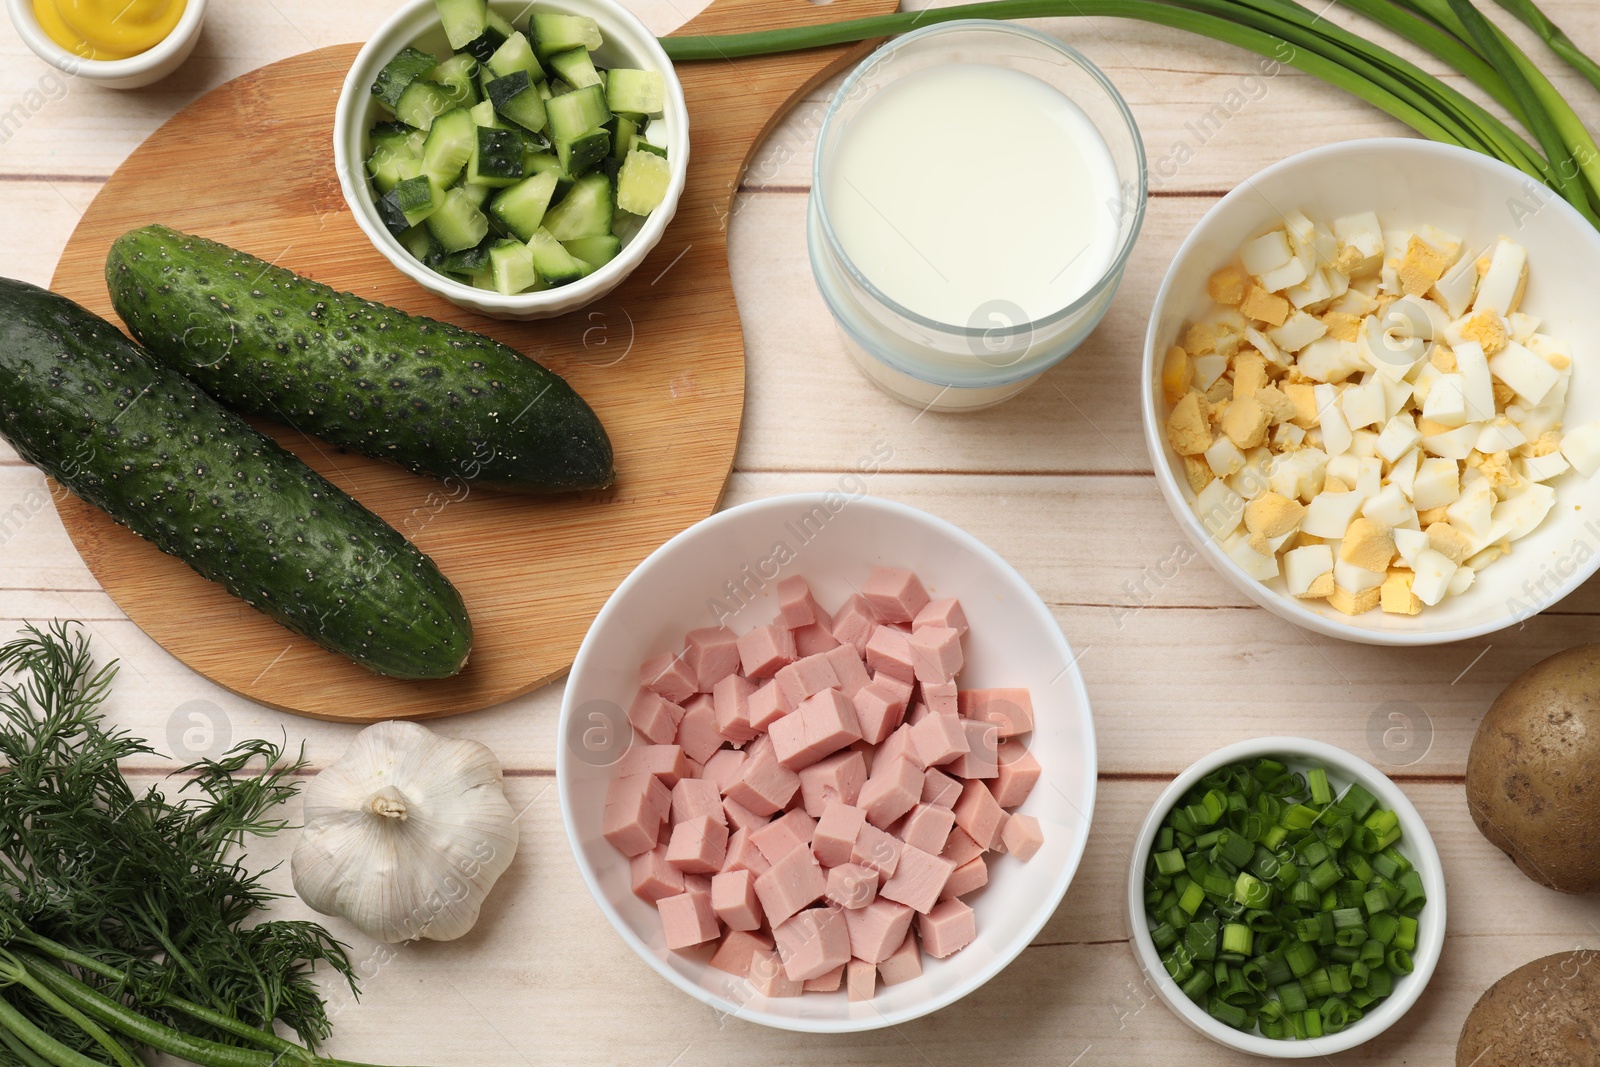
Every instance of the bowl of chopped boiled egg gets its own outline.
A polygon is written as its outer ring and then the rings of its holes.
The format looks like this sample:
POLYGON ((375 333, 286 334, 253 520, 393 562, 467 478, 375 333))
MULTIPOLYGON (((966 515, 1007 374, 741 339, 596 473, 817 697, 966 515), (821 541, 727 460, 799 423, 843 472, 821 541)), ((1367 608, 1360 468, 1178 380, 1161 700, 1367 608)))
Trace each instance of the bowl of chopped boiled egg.
POLYGON ((1499 161, 1459 148, 1409 139, 1371 139, 1335 145, 1296 155, 1246 180, 1210 210, 1184 242, 1159 292, 1146 338, 1143 400, 1146 436, 1158 482, 1178 521, 1200 552, 1253 601, 1310 630, 1366 643, 1409 645, 1451 642, 1495 631, 1550 607, 1600 568, 1600 357, 1593 351, 1600 321, 1591 281, 1600 273, 1600 233, 1554 193, 1499 161))

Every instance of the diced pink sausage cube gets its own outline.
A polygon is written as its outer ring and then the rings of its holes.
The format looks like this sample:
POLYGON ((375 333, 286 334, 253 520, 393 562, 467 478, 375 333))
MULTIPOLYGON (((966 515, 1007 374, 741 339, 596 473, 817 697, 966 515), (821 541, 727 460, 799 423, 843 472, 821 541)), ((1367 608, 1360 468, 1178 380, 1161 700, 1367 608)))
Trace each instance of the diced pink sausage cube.
POLYGON ((911 739, 921 763, 928 769, 948 763, 969 752, 969 745, 965 722, 957 717, 930 712, 911 726, 911 739))
POLYGON ((813 832, 811 847, 819 862, 826 867, 836 867, 850 862, 857 840, 865 823, 865 811, 837 799, 826 804, 813 832))
POLYGON ((708 815, 701 815, 676 823, 673 827, 666 853, 666 861, 686 873, 701 874, 713 874, 721 870, 725 858, 728 841, 728 829, 724 824, 708 815))
POLYGON ((684 778, 671 791, 671 816, 674 822, 682 822, 701 815, 709 816, 726 827, 727 820, 720 792, 714 782, 701 779, 684 778))
POLYGON ((1027 861, 1037 853, 1043 842, 1042 830, 1036 818, 1021 814, 1012 814, 1007 820, 1002 832, 1002 839, 1007 851, 1022 861, 1027 861))
POLYGON ((682 654, 663 653, 646 660, 640 669, 640 683, 673 703, 679 703, 699 690, 694 672, 684 660, 682 654))
POLYGON ((968 751, 957 757, 948 765, 950 772, 957 777, 969 779, 991 779, 998 776, 998 728, 993 723, 978 721, 958 719, 965 732, 968 751))
POLYGON ((954 824, 953 812, 948 809, 927 804, 918 803, 897 826, 897 835, 903 842, 935 855, 941 852, 954 824))
POLYGON ((675 740, 689 760, 703 764, 722 748, 725 740, 717 722, 713 698, 705 694, 698 694, 689 700, 682 718, 678 725, 675 740))
POLYGON ((986 850, 958 825, 951 831, 941 855, 959 867, 982 855, 986 850))
POLYGON ((870 867, 875 870, 885 879, 893 875, 898 865, 904 844, 885 831, 864 822, 859 831, 851 853, 850 862, 870 867))
POLYGON ((953 598, 944 598, 929 601, 917 614, 912 623, 914 630, 927 626, 934 626, 954 628, 964 635, 968 628, 967 620, 957 600, 953 598))
POLYGON ((817 824, 803 809, 795 809, 787 812, 764 826, 751 832, 751 840, 769 861, 775 863, 795 849, 809 848, 817 824))
POLYGON ((919 769, 925 769, 911 737, 912 725, 903 724, 892 732, 888 738, 879 746, 873 757, 873 768, 884 766, 897 759, 906 759, 916 764, 919 769))
POLYGON ((921 953, 913 935, 908 931, 903 943, 886 959, 879 964, 879 973, 885 986, 892 986, 920 977, 922 970, 921 953))
POLYGON ((753 953, 749 971, 747 976, 757 993, 770 998, 782 998, 799 996, 803 991, 803 983, 790 979, 776 950, 758 949, 753 953))
POLYGON ((759 732, 751 723, 748 708, 748 700, 756 688, 755 684, 740 675, 730 674, 716 683, 713 690, 713 697, 717 727, 723 737, 735 744, 741 744, 755 738, 759 732))
POLYGON ((879 687, 893 696, 903 711, 908 708, 912 700, 915 688, 914 679, 902 678, 881 672, 877 672, 872 675, 872 684, 879 687))
POLYGON ((836 690, 828 689, 808 698, 792 712, 772 724, 768 734, 781 764, 793 771, 808 766, 860 739, 861 735, 853 703, 836 690))
POLYGON ((1015 808, 1025 801, 1040 778, 1042 770, 1038 760, 1017 740, 1006 740, 998 746, 998 775, 987 783, 999 804, 1004 808, 1015 808))
POLYGON ((973 910, 961 900, 952 898, 937 904, 925 915, 920 916, 917 923, 919 937, 923 950, 936 959, 945 958, 970 944, 976 936, 975 916, 973 910))
POLYGON ((805 811, 814 818, 820 818, 829 802, 837 800, 847 804, 854 804, 867 777, 866 765, 863 753, 847 750, 835 754, 799 771, 802 798, 805 811))
POLYGON ((727 788, 738 776, 747 755, 743 750, 727 748, 716 751, 705 761, 701 774, 702 778, 716 783, 720 791, 725 793, 727 788))
POLYGON ((714 913, 731 931, 756 931, 762 926, 762 915, 754 887, 755 875, 747 869, 738 869, 719 873, 713 876, 711 884, 711 900, 714 913))
POLYGON ((961 715, 967 718, 994 723, 999 729, 999 736, 1004 738, 1031 731, 1034 726, 1034 713, 1029 690, 1017 688, 1001 689, 964 690, 958 694, 958 706, 961 715))
POLYGON ((913 913, 910 907, 879 897, 861 909, 845 910, 844 916, 850 940, 851 955, 874 964, 887 960, 904 942, 911 925, 913 913))
MULTIPOLYGON (((961 792, 961 783, 944 772, 935 768, 928 768, 925 772, 921 802, 952 809, 961 792)), ((708 776, 712 768, 709 763, 706 768, 708 776)))
POLYGON ((876 994, 877 967, 870 962, 858 959, 853 959, 846 964, 846 977, 845 981, 848 1002, 864 1002, 872 999, 876 994))
POLYGON ((703 693, 711 693, 716 683, 725 677, 738 671, 741 663, 737 645, 737 635, 726 626, 690 630, 685 638, 684 661, 693 672, 698 690, 703 693))
POLYGON ((958 693, 955 681, 939 682, 922 681, 920 685, 921 698, 933 712, 954 716, 958 714, 958 693))
POLYGON ((964 783, 962 793, 953 809, 956 825, 968 835, 984 850, 994 849, 1000 843, 1000 833, 1007 815, 981 780, 970 780, 964 783))
POLYGON ((826 899, 849 911, 864 908, 875 898, 879 879, 878 872, 868 867, 848 863, 828 869, 826 899))
POLYGON ((920 683, 951 683, 964 665, 964 657, 960 642, 960 632, 952 628, 928 626, 913 631, 908 640, 912 654, 915 676, 920 683))
POLYGON ((716 938, 721 930, 708 898, 697 894, 687 892, 674 896, 664 897, 656 903, 662 922, 666 946, 670 949, 681 950, 716 938))
POLYGON ((831 631, 834 637, 842 644, 851 646, 859 653, 864 651, 871 636, 878 624, 878 620, 868 602, 858 594, 850 597, 833 617, 831 631))
POLYGON ((741 828, 735 830, 730 836, 722 871, 747 870, 757 877, 770 869, 770 863, 751 840, 752 830, 741 828))
POLYGON ((904 719, 905 723, 914 727, 925 718, 934 714, 925 703, 914 699, 904 719))
POLYGON ((684 873, 666 861, 666 850, 663 845, 630 858, 630 875, 634 894, 647 902, 653 903, 664 897, 680 894, 684 891, 684 873))
POLYGON ((840 642, 833 635, 830 629, 821 622, 797 628, 792 631, 795 640, 797 657, 803 657, 826 653, 840 646, 840 642))
POLYGON ((920 579, 910 570, 878 566, 872 570, 862 588, 862 595, 881 617, 888 621, 910 623, 929 602, 929 597, 920 579))
POLYGON ((795 660, 797 652, 792 632, 780 624, 775 623, 752 629, 739 637, 737 643, 744 675, 751 679, 762 679, 771 677, 783 666, 795 660))
POLYGON ((779 603, 779 618, 787 628, 794 629, 819 623, 826 625, 830 621, 826 613, 819 606, 806 580, 798 575, 779 580, 777 588, 779 603))
POLYGON ((603 836, 625 856, 632 857, 656 848, 662 824, 670 810, 671 794, 661 780, 649 774, 635 774, 613 779, 609 786, 602 819, 603 836))
POLYGON ((988 871, 986 862, 981 855, 955 868, 940 895, 941 900, 964 896, 981 888, 988 883, 988 871))
POLYGON ((734 800, 723 797, 723 807, 730 829, 753 832, 767 824, 770 816, 756 814, 734 800))
POLYGON ((891 626, 881 624, 873 632, 864 650, 866 666, 872 671, 884 673, 908 682, 915 682, 915 665, 909 635, 891 626))
POLYGON ((691 768, 681 747, 677 745, 646 745, 634 744, 617 763, 615 773, 618 778, 642 774, 650 774, 660 779, 669 791, 681 778, 692 777, 691 768))
POLYGON ((726 798, 739 804, 760 816, 772 815, 784 808, 799 789, 799 778, 797 774, 780 763, 769 745, 751 752, 741 769, 739 776, 725 793, 726 798))
POLYGON ((797 912, 820 899, 826 891, 826 878, 815 857, 809 849, 799 849, 789 853, 756 879, 755 888, 766 918, 775 928, 797 912))
POLYGON ((829 688, 837 688, 839 681, 832 663, 825 653, 800 659, 779 669, 774 678, 784 697, 791 707, 797 707, 808 698, 829 688))
POLYGON ((637 731, 654 744, 673 744, 678 724, 685 714, 684 709, 649 688, 640 688, 628 711, 629 721, 637 731))
POLYGON ((895 872, 881 887, 880 896, 902 903, 920 913, 927 913, 937 902, 940 894, 954 869, 955 865, 941 856, 929 853, 907 844, 903 849, 895 872))
POLYGON ((767 682, 750 694, 747 701, 747 713, 750 726, 757 731, 767 731, 775 721, 794 710, 795 706, 788 701, 776 679, 767 682))
POLYGON ((838 682, 837 686, 844 695, 852 698, 864 687, 870 683, 871 679, 859 652, 851 645, 837 645, 824 653, 832 667, 838 682))
POLYGON ((839 990, 843 980, 845 965, 841 965, 814 979, 810 979, 803 983, 803 987, 806 992, 835 992, 839 990))
POLYGON ((845 964, 851 957, 850 939, 843 912, 828 906, 803 910, 773 929, 775 943, 787 974, 792 980, 802 982, 815 978, 845 964))
POLYGON ((757 952, 770 952, 774 950, 770 938, 758 932, 733 930, 724 937, 709 962, 710 966, 741 978, 749 976, 753 958, 757 952))
POLYGON ((905 710, 905 702, 897 700, 894 694, 875 682, 858 690, 854 695, 853 700, 863 739, 872 744, 881 744, 901 724, 905 710))
POLYGON ((902 757, 877 766, 862 788, 858 803, 867 813, 868 822, 881 829, 887 827, 909 811, 919 801, 923 783, 922 768, 911 760, 902 757))

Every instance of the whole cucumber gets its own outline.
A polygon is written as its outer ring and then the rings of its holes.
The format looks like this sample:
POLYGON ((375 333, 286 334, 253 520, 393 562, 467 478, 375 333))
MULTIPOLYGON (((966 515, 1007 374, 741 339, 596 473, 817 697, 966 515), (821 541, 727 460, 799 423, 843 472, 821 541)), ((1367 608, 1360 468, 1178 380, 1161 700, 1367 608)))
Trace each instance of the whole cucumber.
POLYGON ((392 460, 416 472, 512 490, 543 491, 603 488, 614 479, 613 454, 607 434, 592 409, 560 376, 488 337, 333 289, 225 245, 160 226, 148 226, 120 236, 109 252, 105 274, 114 306, 134 336, 159 359, 235 410, 256 414, 371 456, 392 460))
POLYGON ((26 283, 0 277, 0 433, 28 460, 122 524, 292 630, 380 674, 423 680, 458 674, 469 654, 472 632, 461 596, 431 560, 388 524, 171 369, 154 361, 109 323, 64 297, 26 283))

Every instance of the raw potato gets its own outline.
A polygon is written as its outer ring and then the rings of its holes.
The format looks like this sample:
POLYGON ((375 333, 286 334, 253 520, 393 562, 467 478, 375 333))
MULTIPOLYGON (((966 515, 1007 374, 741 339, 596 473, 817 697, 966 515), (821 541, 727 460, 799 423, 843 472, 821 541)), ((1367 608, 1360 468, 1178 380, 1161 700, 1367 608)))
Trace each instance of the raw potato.
POLYGON ((1600 644, 1575 647, 1540 662, 1513 682, 1499 697, 1481 721, 1470 750, 1465 789, 1473 819, 1488 840, 1506 852, 1523 872, 1539 883, 1568 894, 1600 891, 1600 644))
POLYGON ((1552 954, 1524 965, 1499 980, 1479 999, 1466 1020, 1456 1050, 1455 1067, 1600 1067, 1600 953, 1584 950, 1552 954))

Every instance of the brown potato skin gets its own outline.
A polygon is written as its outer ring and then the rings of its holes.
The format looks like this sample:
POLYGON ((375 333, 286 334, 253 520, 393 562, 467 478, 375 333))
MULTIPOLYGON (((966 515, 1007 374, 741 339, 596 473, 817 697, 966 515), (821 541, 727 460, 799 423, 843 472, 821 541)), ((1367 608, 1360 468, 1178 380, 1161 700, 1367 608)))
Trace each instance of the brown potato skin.
POLYGON ((1535 665, 1508 686, 1481 720, 1471 747, 1466 776, 1466 792, 1473 820, 1487 839, 1501 849, 1533 880, 1564 893, 1600 892, 1600 645, 1585 645, 1563 651, 1535 665))
POLYGON ((1590 949, 1550 955, 1533 961, 1507 974, 1484 993, 1468 1016, 1457 1044, 1455 1062, 1458 1067, 1600 1067, 1600 954, 1590 949))

